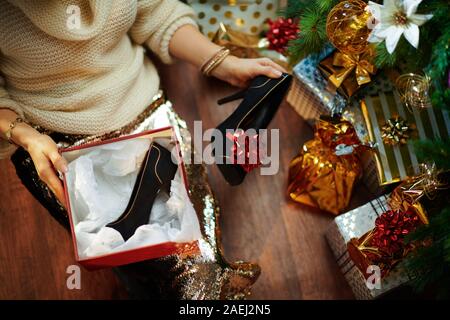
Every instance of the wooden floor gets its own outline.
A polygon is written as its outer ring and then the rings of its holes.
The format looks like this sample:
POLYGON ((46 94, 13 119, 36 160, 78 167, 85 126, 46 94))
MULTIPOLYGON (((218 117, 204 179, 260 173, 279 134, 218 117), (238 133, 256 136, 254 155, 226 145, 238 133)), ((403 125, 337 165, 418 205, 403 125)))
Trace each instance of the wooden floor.
MULTIPOLYGON (((253 261, 259 263, 263 273, 253 288, 252 299, 352 299, 353 295, 339 271, 324 237, 324 233, 333 217, 329 214, 290 202, 285 195, 288 163, 304 142, 312 137, 312 129, 284 102, 270 127, 280 129, 280 172, 274 176, 262 176, 253 171, 241 185, 233 188, 227 185, 215 166, 208 167, 210 181, 222 208, 221 226, 226 257, 230 259, 253 261)), ((67 266, 75 263, 70 235, 54 221, 20 183, 9 160, 1 160, 0 168, 0 299, 122 299, 127 297, 126 292, 110 270, 104 270, 92 272, 82 270, 81 290, 70 290, 66 288, 67 266)), ((217 108, 215 100, 235 90, 229 86, 218 81, 201 77, 195 69, 183 63, 179 63, 172 66, 160 68, 164 87, 176 109, 193 130, 193 120, 202 120, 204 129, 214 127, 233 111, 236 102, 217 108)), ((363 199, 353 199, 352 206, 359 205, 363 199)))

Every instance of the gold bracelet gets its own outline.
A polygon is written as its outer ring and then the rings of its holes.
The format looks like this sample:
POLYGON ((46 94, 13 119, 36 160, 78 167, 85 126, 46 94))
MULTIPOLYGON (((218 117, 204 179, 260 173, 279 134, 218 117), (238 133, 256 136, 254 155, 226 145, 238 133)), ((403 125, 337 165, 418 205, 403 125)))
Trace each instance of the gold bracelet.
POLYGON ((206 66, 204 70, 204 74, 207 76, 210 76, 211 72, 224 61, 226 57, 230 54, 230 50, 229 49, 225 49, 216 55, 215 56, 211 62, 211 63, 206 66))
POLYGON ((16 126, 17 124, 25 122, 24 121, 24 119, 20 117, 18 117, 13 121, 11 122, 8 129, 5 133, 7 140, 10 144, 16 144, 12 139, 12 131, 16 126))
POLYGON ((230 50, 224 47, 223 47, 209 59, 202 65, 200 70, 204 75, 209 76, 214 69, 221 63, 225 60, 226 57, 230 54, 230 50))
POLYGON ((209 68, 205 71, 206 75, 206 76, 210 76, 211 72, 217 67, 227 58, 230 53, 230 50, 227 49, 222 55, 218 57, 215 63, 209 68))
POLYGON ((227 49, 225 47, 221 47, 213 56, 205 61, 200 68, 201 72, 204 73, 205 73, 204 70, 213 63, 213 62, 217 57, 219 55, 227 49))

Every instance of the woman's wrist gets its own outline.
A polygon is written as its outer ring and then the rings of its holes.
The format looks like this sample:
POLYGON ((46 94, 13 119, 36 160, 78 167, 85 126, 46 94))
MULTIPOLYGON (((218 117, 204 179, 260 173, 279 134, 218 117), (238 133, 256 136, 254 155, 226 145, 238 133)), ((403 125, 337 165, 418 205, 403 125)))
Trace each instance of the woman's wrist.
POLYGON ((205 46, 201 54, 201 59, 198 61, 201 62, 195 65, 199 68, 203 65, 211 58, 221 50, 224 48, 220 46, 211 42, 206 45, 205 46))
POLYGON ((229 76, 232 76, 229 74, 232 69, 233 64, 235 64, 239 58, 235 56, 229 55, 211 72, 211 76, 213 76, 220 79, 225 79, 229 76))
POLYGON ((11 140, 16 144, 22 147, 26 150, 28 151, 30 146, 33 142, 34 141, 41 136, 41 133, 26 123, 22 122, 15 127, 14 130, 11 135, 11 140))
POLYGON ((21 146, 27 149, 34 139, 35 140, 40 134, 40 133, 21 119, 22 119, 19 114, 12 110, 4 108, 0 108, 0 138, 21 146))
POLYGON ((230 52, 230 50, 224 47, 221 48, 221 49, 217 51, 214 55, 207 60, 205 62, 201 67, 200 70, 205 76, 210 76, 214 69, 215 69, 229 56, 230 52))

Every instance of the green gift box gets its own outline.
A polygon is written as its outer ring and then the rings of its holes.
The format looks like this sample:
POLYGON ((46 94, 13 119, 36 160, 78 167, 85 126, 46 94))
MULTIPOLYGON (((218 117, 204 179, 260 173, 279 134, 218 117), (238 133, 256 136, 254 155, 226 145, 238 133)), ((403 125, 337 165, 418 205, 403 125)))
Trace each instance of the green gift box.
POLYGON ((361 108, 367 128, 367 132, 370 140, 377 144, 373 151, 374 155, 370 161, 374 161, 374 164, 365 165, 365 167, 376 167, 378 178, 379 185, 385 185, 401 181, 407 177, 418 173, 418 160, 415 154, 412 143, 414 139, 445 139, 450 137, 450 124, 448 112, 435 108, 428 108, 420 110, 416 109, 408 110, 402 102, 399 94, 396 90, 375 93, 366 95, 361 102, 361 108), (404 144, 398 144, 392 145, 383 141, 382 133, 387 131, 382 128, 387 124, 388 120, 393 118, 406 121, 408 125, 409 129, 407 133, 409 137, 404 144))

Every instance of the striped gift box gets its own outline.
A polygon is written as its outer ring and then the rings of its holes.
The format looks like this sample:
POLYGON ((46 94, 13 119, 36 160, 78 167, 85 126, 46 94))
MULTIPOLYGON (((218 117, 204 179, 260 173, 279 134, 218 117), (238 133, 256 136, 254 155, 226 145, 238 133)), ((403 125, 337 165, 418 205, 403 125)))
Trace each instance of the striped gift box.
MULTIPOLYGON (((373 160, 375 164, 380 185, 385 185, 401 181, 408 176, 416 174, 418 167, 418 161, 411 141, 415 138, 420 139, 450 138, 450 127, 449 114, 441 110, 434 108, 425 109, 421 111, 414 109, 412 113, 406 109, 404 105, 401 101, 398 93, 396 90, 387 92, 379 92, 378 94, 366 96, 361 102, 361 108, 365 121, 367 127, 370 140, 376 143, 373 160), (385 124, 386 120, 395 116, 399 116, 410 124, 413 127, 408 144, 391 146, 384 143, 381 136, 382 132, 381 127, 385 124)), ((366 164, 367 168, 371 166, 366 164)))

